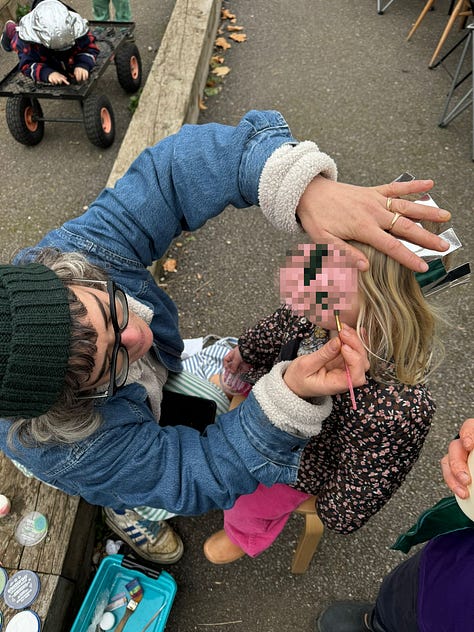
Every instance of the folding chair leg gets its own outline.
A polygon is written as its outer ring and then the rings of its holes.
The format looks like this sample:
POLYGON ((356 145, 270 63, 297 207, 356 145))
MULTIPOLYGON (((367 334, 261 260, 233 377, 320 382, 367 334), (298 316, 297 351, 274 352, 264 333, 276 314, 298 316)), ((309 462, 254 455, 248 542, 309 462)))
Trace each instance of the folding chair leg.
POLYGON ((317 548, 324 531, 324 526, 316 512, 312 513, 305 513, 305 522, 304 529, 300 536, 292 561, 291 572, 294 574, 303 574, 307 569, 317 548))

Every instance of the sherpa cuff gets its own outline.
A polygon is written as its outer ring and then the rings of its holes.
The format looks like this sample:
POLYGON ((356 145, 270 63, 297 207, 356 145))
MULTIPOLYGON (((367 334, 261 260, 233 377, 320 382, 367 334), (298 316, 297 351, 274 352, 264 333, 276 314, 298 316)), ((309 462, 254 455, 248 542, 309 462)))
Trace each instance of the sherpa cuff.
POLYGON ((310 141, 305 141, 296 145, 286 144, 277 149, 266 162, 261 175, 259 185, 259 204, 265 216, 273 225, 281 230, 294 233, 304 231, 296 219, 296 209, 303 193, 313 178, 320 174, 331 180, 337 180, 337 167, 332 158, 319 150, 317 145, 310 141))
POLYGON ((310 437, 318 434, 321 430, 322 421, 328 417, 332 409, 332 398, 328 396, 319 398, 319 404, 313 404, 297 396, 284 382, 283 376, 290 362, 280 362, 274 366, 270 372, 258 380, 252 391, 262 409, 273 425, 288 433, 304 437, 310 437))

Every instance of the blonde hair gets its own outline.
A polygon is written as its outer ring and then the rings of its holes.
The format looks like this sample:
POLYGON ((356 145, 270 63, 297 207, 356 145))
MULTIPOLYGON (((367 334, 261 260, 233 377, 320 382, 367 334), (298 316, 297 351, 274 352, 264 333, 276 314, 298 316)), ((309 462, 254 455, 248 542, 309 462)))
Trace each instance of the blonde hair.
POLYGON ((436 311, 427 301, 422 292, 413 272, 386 255, 365 244, 353 243, 356 247, 364 252, 368 259, 370 266, 368 271, 359 273, 359 300, 360 308, 357 325, 357 331, 366 344, 370 363, 370 375, 378 382, 396 381, 408 385, 413 385, 425 381, 428 374, 433 367, 434 355, 440 362, 441 343, 437 332, 440 319, 436 311))

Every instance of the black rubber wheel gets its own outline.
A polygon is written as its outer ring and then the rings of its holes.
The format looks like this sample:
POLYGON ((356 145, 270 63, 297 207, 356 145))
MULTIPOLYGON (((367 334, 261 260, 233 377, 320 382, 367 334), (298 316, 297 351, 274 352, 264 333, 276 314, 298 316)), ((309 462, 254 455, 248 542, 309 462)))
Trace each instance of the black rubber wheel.
POLYGON ((99 147, 106 148, 113 144, 115 136, 115 120, 112 106, 109 100, 105 95, 99 94, 92 94, 83 101, 83 116, 86 133, 91 143, 99 147))
POLYGON ((34 146, 42 141, 44 134, 44 121, 37 119, 43 117, 42 107, 37 99, 24 96, 8 97, 6 105, 6 119, 8 127, 13 137, 19 142, 28 146, 34 146))
POLYGON ((142 77, 142 68, 140 54, 136 45, 132 43, 126 43, 117 49, 115 56, 115 62, 118 81, 123 90, 128 93, 134 93, 138 91, 141 85, 142 77))

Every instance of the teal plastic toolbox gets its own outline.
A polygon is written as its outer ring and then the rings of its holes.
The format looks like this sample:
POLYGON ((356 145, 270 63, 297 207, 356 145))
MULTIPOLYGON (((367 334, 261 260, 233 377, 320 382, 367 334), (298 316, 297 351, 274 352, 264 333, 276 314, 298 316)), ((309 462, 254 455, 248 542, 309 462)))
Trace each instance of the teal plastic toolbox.
POLYGON ((130 616, 122 632, 160 632, 164 630, 175 596, 177 588, 176 582, 170 574, 165 571, 145 566, 136 560, 122 555, 112 555, 103 559, 95 576, 72 627, 70 632, 95 632, 100 629, 98 624, 104 612, 111 611, 114 616, 114 623, 109 632, 113 632, 126 612, 126 607, 124 603, 119 607, 115 607, 123 601, 129 601, 130 595, 125 586, 131 581, 137 579, 143 590, 143 595, 135 611, 130 616))

